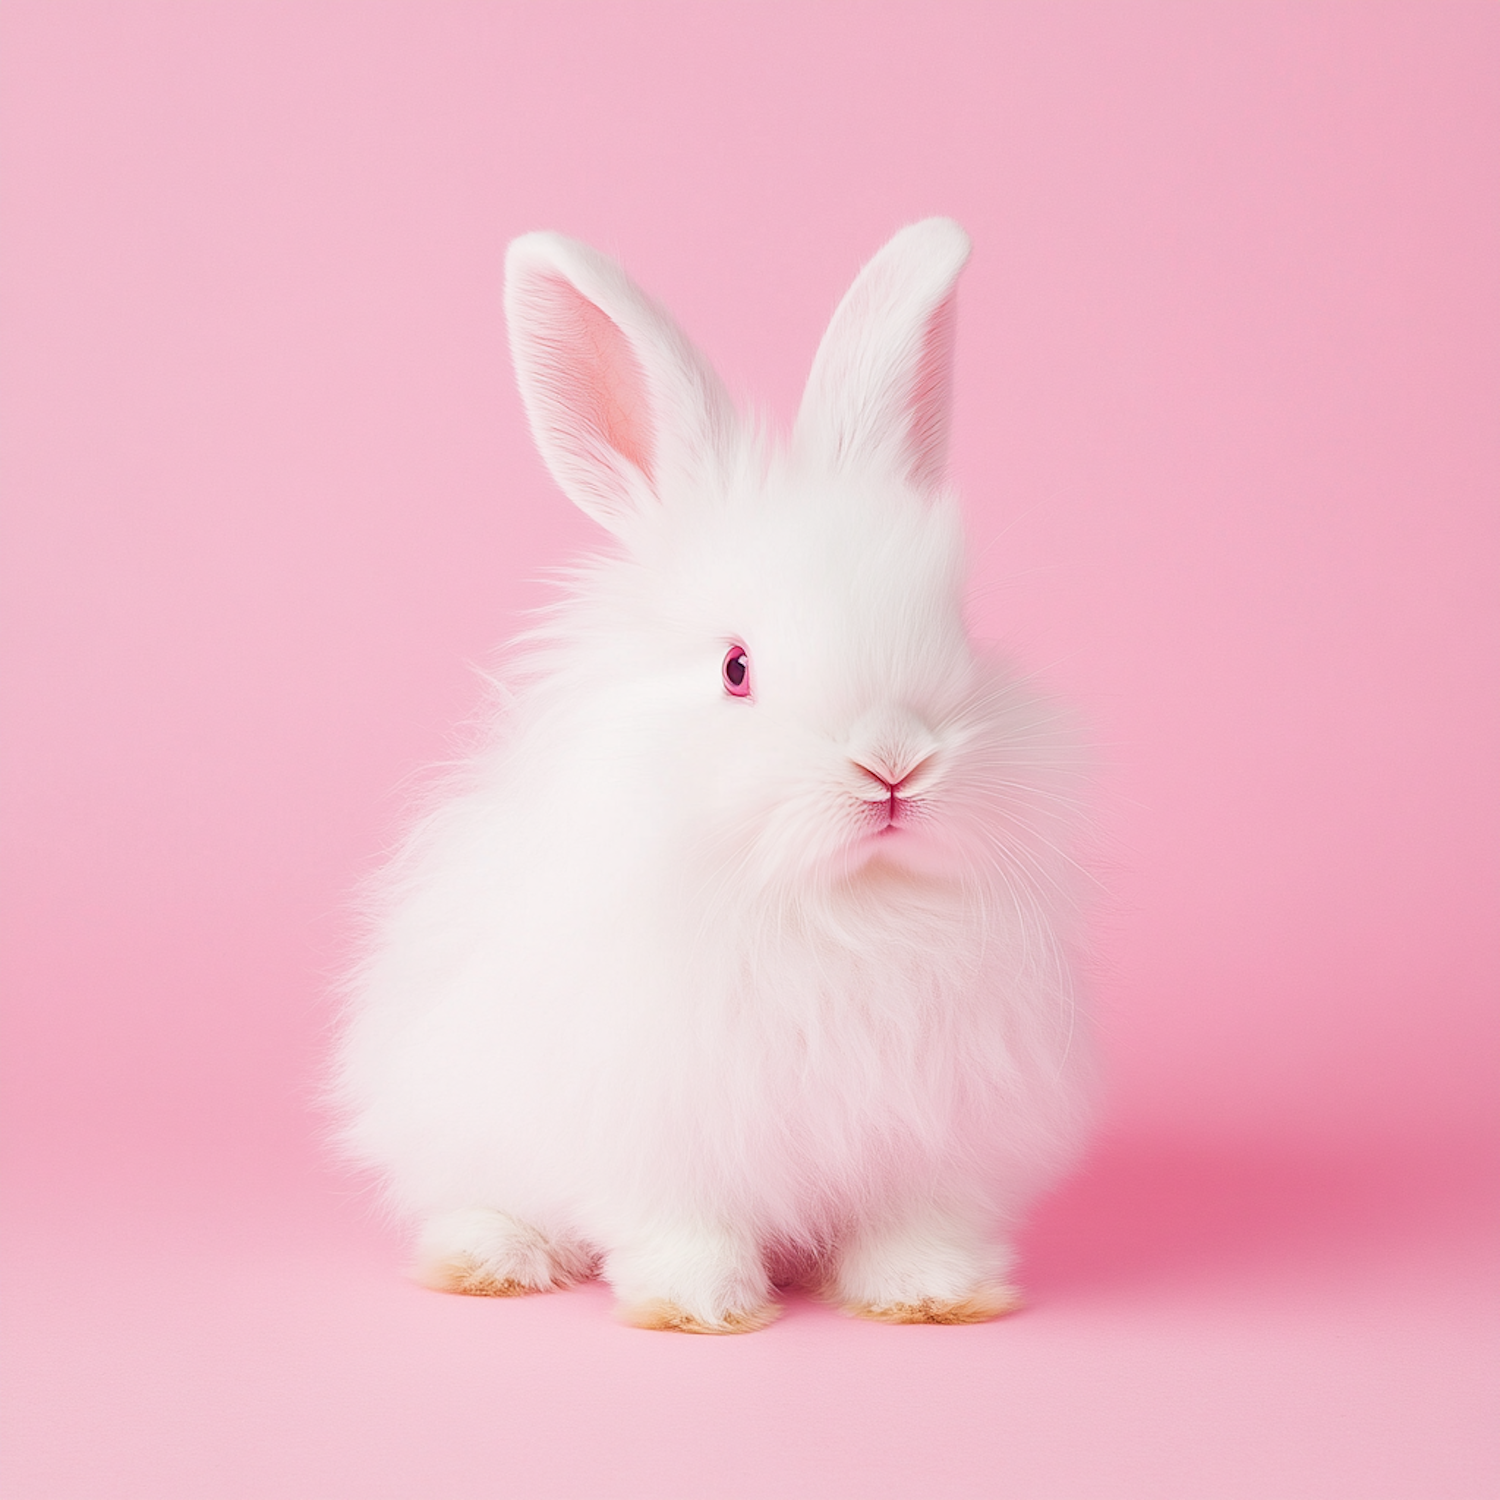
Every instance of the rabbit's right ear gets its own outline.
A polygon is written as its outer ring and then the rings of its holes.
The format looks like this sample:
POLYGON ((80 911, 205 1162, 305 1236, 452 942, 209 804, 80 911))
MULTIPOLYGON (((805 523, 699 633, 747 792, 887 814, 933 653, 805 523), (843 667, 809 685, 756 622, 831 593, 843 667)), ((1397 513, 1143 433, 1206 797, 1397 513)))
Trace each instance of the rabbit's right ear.
POLYGON ((871 464, 894 471, 925 491, 941 486, 946 465, 950 409, 956 282, 971 250, 968 235, 952 220, 931 217, 900 230, 863 269, 836 310, 815 357, 794 430, 794 442, 837 466, 871 464))
POLYGON ((505 305, 511 349, 521 395, 539 452, 564 492, 582 509, 615 534, 627 533, 635 520, 655 510, 666 492, 707 480, 727 446, 734 421, 733 408, 717 376, 663 310, 648 299, 613 261, 578 241, 553 233, 532 233, 512 241, 506 257, 505 305))

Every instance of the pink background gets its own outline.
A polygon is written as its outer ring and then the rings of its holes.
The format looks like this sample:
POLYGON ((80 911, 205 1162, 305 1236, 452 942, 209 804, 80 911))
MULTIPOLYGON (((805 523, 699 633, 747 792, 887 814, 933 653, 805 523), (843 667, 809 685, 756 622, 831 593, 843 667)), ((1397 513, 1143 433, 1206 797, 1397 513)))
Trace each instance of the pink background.
POLYGON ((1500 489, 1500 10, 1493 5, 47 4, 2 13, 5 840, 6 1496, 47 1497, 1083 1497, 1481 1496, 1496 1493, 1493 1115, 1497 1066, 1497 499, 1500 489), (854 1325, 805 1300, 763 1336, 697 1341, 618 1329, 598 1288, 515 1304, 440 1298, 400 1280, 398 1245, 322 1157, 311 1110, 351 885, 398 828, 404 796, 476 700, 475 663, 542 597, 537 575, 591 538, 534 458, 505 358, 498 276, 508 238, 544 226, 599 243, 671 306, 735 387, 787 419, 826 318, 858 265, 901 223, 938 211, 961 219, 978 245, 962 290, 955 461, 976 536, 976 618, 1090 713, 1102 750, 1099 1008, 1111 1079, 1108 1127, 1091 1168, 1039 1215, 1028 1242, 1032 1310, 1007 1323, 957 1331, 854 1325))

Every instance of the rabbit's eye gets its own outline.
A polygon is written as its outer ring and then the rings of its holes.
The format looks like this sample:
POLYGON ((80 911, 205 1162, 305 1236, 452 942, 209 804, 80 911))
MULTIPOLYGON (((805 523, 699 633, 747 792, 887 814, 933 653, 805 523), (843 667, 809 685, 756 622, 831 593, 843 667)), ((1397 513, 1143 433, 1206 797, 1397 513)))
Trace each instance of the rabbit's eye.
POLYGON ((748 655, 744 648, 736 644, 730 647, 724 659, 722 669, 722 678, 725 689, 730 695, 743 698, 749 696, 750 687, 748 655))

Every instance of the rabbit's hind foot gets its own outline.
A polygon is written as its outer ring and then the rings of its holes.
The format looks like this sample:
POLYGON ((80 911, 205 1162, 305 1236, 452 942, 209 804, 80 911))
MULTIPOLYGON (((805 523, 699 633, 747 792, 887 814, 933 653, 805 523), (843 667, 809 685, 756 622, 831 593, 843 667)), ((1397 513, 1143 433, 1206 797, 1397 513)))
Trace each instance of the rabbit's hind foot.
POLYGON ((954 1325, 986 1322, 1018 1310, 1024 1302, 1017 1288, 1006 1285, 992 1285, 978 1288, 962 1298, 952 1299, 925 1297, 914 1300, 879 1303, 845 1303, 842 1310, 851 1316, 894 1324, 931 1324, 954 1325))

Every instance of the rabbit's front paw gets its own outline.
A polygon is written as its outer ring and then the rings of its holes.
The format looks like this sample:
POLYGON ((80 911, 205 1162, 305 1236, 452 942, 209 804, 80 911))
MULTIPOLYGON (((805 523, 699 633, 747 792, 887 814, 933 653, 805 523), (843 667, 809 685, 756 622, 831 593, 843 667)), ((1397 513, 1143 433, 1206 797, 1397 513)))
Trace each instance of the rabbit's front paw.
POLYGON ((619 1297, 619 1320, 638 1328, 706 1334, 745 1333, 766 1327, 781 1311, 772 1298, 771 1285, 757 1247, 751 1241, 730 1231, 697 1225, 657 1226, 608 1253, 603 1272, 619 1297))
POLYGON ((550 1236, 504 1213, 488 1209, 467 1209, 436 1215, 427 1221, 419 1238, 414 1275, 423 1284, 436 1290, 482 1296, 519 1296, 568 1286, 593 1274, 592 1258, 582 1246, 550 1236))
POLYGON ((650 1330, 719 1335, 753 1332, 766 1327, 780 1315, 781 1308, 771 1301, 746 1310, 730 1309, 709 1320, 670 1301, 657 1299, 621 1307, 618 1313, 619 1320, 630 1326, 650 1330))

